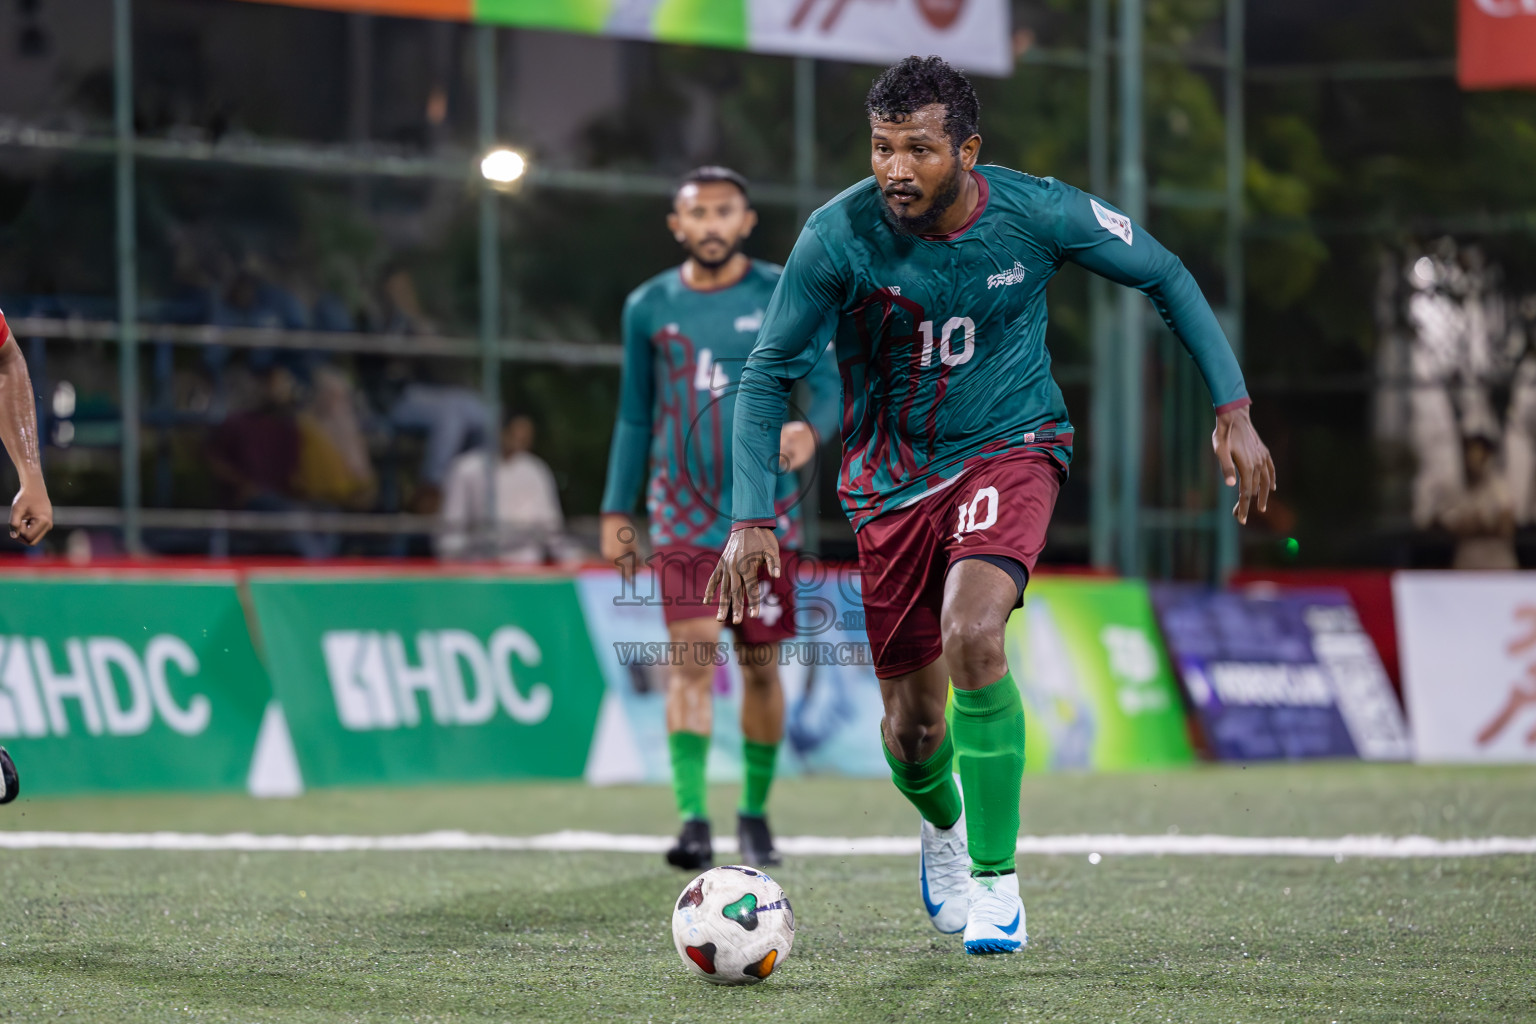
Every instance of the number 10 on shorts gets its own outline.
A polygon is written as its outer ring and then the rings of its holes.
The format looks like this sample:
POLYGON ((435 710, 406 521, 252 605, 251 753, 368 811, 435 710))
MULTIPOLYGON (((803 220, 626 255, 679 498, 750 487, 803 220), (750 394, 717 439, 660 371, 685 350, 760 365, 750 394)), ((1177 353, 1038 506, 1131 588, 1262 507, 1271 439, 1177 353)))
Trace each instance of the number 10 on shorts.
POLYGON ((994 525, 997 519, 999 496, 995 486, 987 486, 977 490, 969 501, 961 501, 958 505, 958 521, 955 539, 958 543, 965 533, 984 530, 994 525))

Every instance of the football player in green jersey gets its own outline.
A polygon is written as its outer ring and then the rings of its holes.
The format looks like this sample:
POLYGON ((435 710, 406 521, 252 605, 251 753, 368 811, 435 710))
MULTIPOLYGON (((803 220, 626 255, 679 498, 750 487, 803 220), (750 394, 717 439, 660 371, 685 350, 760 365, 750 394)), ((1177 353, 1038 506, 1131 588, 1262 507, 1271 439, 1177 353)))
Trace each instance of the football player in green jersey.
MULTIPOLYGON (((637 536, 629 514, 646 476, 653 575, 676 656, 668 667, 667 724, 675 795, 682 822, 681 834, 666 858, 677 867, 695 871, 712 860, 712 839, 705 806, 705 768, 712 725, 712 698, 717 667, 712 655, 722 628, 704 599, 704 586, 730 531, 731 430, 738 377, 751 349, 782 268, 746 257, 739 249, 757 222, 743 177, 723 167, 702 167, 690 173, 677 191, 668 226, 689 255, 683 264, 657 275, 630 294, 623 314, 624 354, 621 405, 615 428, 603 505, 603 556, 632 574, 637 557, 637 536)), ((778 671, 779 643, 796 635, 792 572, 763 584, 763 615, 733 625, 743 682, 741 713, 744 783, 737 824, 742 863, 770 866, 778 862, 765 812, 783 728, 784 702, 778 671)), ((771 515, 790 558, 799 544, 798 486, 795 472, 815 454, 818 439, 835 429, 837 375, 829 355, 810 376, 812 399, 807 421, 779 426, 771 515)))
POLYGON ((732 536, 709 583, 722 619, 754 615, 758 569, 774 579, 782 573, 771 522, 771 468, 786 391, 832 337, 843 381, 841 501, 856 533, 866 624, 884 702, 883 739, 894 782, 922 815, 920 885, 930 919, 941 932, 963 931, 967 953, 1012 953, 1028 941, 1015 867, 1024 744, 1023 707, 1003 650, 1004 627, 1035 565, 1072 451, 1073 430, 1044 345, 1047 283, 1066 260, 1146 294, 1198 365, 1214 400, 1214 450, 1227 484, 1241 486, 1233 515, 1245 523, 1251 508, 1265 509, 1275 481, 1273 462, 1251 423, 1243 375, 1212 311, 1182 263, 1112 205, 1055 180, 978 163, 979 102, 965 77, 938 58, 911 57, 889 68, 873 84, 868 100, 873 174, 811 215, 786 265, 741 380, 736 412, 732 536), (944 709, 953 683, 951 723, 944 709))
MULTIPOLYGON (((26 363, 2 313, 0 313, 0 441, 16 466, 21 486, 12 503, 9 524, 10 537, 34 546, 52 527, 53 513, 40 465, 40 442, 36 419, 36 400, 26 363)), ((19 793, 19 780, 14 763, 5 749, 0 746, 0 805, 13 801, 19 793)))

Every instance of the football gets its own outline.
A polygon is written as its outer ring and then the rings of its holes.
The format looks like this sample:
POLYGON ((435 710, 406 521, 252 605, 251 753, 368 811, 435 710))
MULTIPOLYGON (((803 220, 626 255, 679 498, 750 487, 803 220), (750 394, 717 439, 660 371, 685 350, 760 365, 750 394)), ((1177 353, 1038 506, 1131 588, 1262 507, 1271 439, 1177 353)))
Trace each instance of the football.
POLYGON ((768 978, 790 953, 795 933, 794 914, 785 891, 767 875, 752 867, 731 865, 712 868, 693 879, 678 898, 672 920, 675 947, 685 966, 702 980, 721 985, 753 984, 768 978))

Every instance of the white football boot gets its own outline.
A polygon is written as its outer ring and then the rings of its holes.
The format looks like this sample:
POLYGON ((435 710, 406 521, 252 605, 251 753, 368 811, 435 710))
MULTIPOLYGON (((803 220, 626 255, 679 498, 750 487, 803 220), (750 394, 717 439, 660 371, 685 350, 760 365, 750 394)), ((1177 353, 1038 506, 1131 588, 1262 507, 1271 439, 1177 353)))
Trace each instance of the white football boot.
POLYGON ((1025 912, 1019 892, 1018 877, 1016 872, 1004 875, 970 878, 969 915, 964 930, 964 943, 967 954, 980 955, 1014 953, 1028 942, 1025 924, 1025 912))
POLYGON ((971 893, 970 868, 964 813, 951 829, 941 830, 924 819, 920 833, 920 879, 923 902, 932 923, 937 930, 946 934, 958 933, 966 927, 971 893))

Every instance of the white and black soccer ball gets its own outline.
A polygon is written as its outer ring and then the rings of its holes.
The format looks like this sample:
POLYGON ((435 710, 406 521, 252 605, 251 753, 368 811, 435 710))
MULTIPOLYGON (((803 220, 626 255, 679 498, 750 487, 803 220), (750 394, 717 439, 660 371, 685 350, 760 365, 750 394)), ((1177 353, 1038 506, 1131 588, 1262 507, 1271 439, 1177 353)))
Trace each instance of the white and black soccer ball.
POLYGON ((767 875, 752 867, 733 865, 711 868, 690 881, 675 905, 672 922, 675 947, 685 966, 702 980, 721 985, 755 984, 767 978, 790 953, 796 928, 793 911, 784 890, 767 875))

